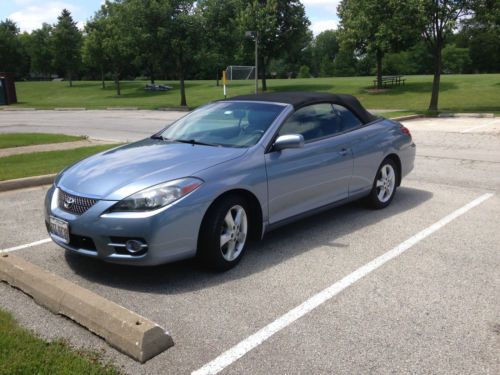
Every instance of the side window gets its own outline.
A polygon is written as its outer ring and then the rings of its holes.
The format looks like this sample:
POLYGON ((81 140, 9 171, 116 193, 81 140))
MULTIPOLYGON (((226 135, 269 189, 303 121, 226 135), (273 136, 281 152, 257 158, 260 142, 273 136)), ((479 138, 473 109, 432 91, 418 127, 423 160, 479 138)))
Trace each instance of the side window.
POLYGON ((338 113, 334 109, 330 103, 322 103, 304 107, 296 111, 285 123, 281 128, 278 135, 295 134, 302 134, 306 142, 311 141, 337 133, 339 130, 341 120, 338 113))
POLYGON ((333 108, 337 115, 340 119, 339 131, 341 132, 348 131, 361 125, 362 123, 355 114, 354 114, 348 109, 342 106, 333 103, 333 108))

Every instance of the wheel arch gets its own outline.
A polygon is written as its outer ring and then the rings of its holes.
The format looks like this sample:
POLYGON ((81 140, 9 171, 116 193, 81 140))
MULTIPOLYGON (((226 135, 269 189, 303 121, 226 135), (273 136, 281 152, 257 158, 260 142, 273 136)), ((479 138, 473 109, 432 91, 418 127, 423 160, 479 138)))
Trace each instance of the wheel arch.
POLYGON ((198 242, 199 240, 201 231, 213 208, 222 200, 229 196, 234 195, 241 197, 245 200, 248 205, 248 208, 250 212, 251 224, 251 239, 257 240, 261 238, 263 234, 263 213, 261 204, 256 195, 247 189, 240 188, 236 188, 224 192, 217 196, 209 206, 204 215, 201 224, 198 236, 198 242))
POLYGON ((395 164, 397 169, 397 177, 396 186, 400 186, 402 177, 402 168, 401 161, 398 155, 394 153, 391 153, 384 158, 384 160, 388 159, 392 160, 395 164))

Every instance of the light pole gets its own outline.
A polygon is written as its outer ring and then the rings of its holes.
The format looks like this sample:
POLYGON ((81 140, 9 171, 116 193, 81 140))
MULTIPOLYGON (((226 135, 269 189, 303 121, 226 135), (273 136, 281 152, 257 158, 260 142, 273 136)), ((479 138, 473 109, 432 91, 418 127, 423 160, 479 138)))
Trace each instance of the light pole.
POLYGON ((245 36, 249 38, 253 38, 255 42, 255 94, 258 94, 258 43, 259 35, 258 31, 245 31, 245 36))

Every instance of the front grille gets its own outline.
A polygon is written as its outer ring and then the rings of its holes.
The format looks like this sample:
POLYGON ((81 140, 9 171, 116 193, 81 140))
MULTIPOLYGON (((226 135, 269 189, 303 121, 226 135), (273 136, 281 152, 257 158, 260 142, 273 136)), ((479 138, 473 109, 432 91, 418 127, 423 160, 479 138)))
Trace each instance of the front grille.
POLYGON ((63 210, 74 214, 79 215, 83 214, 97 202, 97 200, 89 198, 76 196, 65 192, 63 190, 59 190, 58 199, 58 207, 63 210))

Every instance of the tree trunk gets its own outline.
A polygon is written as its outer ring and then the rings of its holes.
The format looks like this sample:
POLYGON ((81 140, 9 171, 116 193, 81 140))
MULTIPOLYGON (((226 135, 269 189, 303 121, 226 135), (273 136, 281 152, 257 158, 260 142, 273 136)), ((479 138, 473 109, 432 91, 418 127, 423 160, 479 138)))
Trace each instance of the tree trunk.
POLYGON ((376 54, 377 74, 377 89, 382 89, 382 63, 383 53, 379 50, 377 50, 376 54))
POLYGON ((217 68, 216 77, 216 86, 219 87, 219 71, 217 68))
POLYGON ((120 81, 118 76, 115 77, 115 82, 116 92, 119 97, 121 94, 120 81))
POLYGON ((69 87, 73 87, 72 80, 72 74, 73 73, 69 72, 69 87))
POLYGON ((104 70, 101 65, 101 75, 102 89, 105 89, 105 83, 104 70))
POLYGON ((262 59, 260 63, 259 70, 260 75, 261 73, 262 81, 262 91, 267 91, 266 72, 266 66, 265 59, 262 59))
POLYGON ((183 106, 187 106, 187 104, 185 90, 184 74, 182 71, 180 74, 180 85, 181 97, 181 101, 180 105, 183 106))
POLYGON ((151 63, 149 67, 150 75, 150 80, 151 84, 154 84, 155 83, 155 79, 154 68, 152 64, 151 63))
POLYGON ((440 79, 442 67, 442 43, 436 43, 434 54, 434 73, 431 99, 428 110, 431 112, 438 112, 438 103, 440 84, 440 79))

